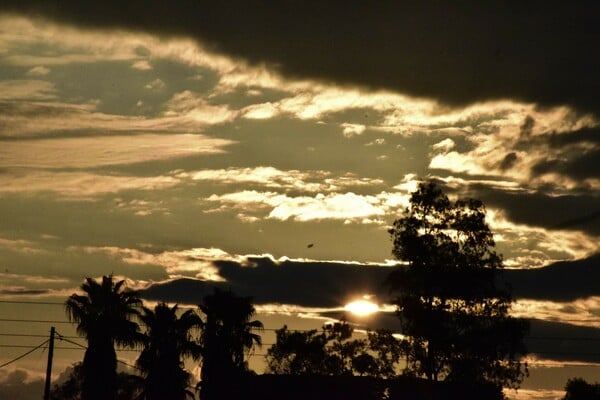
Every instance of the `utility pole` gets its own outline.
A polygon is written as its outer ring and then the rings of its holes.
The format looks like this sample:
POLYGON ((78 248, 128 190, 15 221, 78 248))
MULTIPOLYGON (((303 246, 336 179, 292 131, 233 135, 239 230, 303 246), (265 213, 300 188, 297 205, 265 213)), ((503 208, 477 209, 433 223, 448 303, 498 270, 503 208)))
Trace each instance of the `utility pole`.
POLYGON ((47 364, 46 377, 44 395, 44 400, 50 400, 50 388, 51 382, 52 366, 53 356, 54 344, 55 328, 56 327, 52 326, 50 331, 50 335, 48 351, 48 359, 47 364))

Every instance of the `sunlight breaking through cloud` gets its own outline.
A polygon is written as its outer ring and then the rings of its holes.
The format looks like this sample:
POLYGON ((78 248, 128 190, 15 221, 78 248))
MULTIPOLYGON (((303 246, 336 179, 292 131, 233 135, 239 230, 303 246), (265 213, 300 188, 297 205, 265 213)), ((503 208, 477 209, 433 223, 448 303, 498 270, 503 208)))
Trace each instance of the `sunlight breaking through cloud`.
MULTIPOLYGON (((384 224, 388 222, 383 219, 389 212, 407 204, 408 198, 406 194, 382 192, 376 195, 359 195, 352 192, 324 194, 320 193, 313 197, 305 196, 292 197, 274 192, 247 191, 238 192, 219 195, 214 194, 207 198, 206 201, 219 203, 227 207, 238 209, 247 213, 254 213, 262 211, 263 217, 269 219, 287 220, 291 219, 302 222, 314 220, 331 219, 370 224, 384 224)), ((223 211, 227 209, 220 208, 211 211, 223 211)))

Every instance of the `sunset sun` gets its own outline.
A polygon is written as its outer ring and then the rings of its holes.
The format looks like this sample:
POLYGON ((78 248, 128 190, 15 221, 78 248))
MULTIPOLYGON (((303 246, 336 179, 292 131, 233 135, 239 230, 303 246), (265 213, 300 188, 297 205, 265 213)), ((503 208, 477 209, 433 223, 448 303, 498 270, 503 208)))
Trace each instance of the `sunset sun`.
POLYGON ((345 305, 344 309, 349 312, 358 316, 367 316, 372 314, 378 311, 379 309, 378 305, 368 300, 364 299, 353 301, 345 305))

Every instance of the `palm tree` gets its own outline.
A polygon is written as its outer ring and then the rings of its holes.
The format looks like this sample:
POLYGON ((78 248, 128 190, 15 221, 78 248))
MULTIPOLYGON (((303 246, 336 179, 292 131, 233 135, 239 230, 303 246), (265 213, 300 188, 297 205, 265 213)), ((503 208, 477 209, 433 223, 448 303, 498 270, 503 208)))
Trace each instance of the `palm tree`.
POLYGON ((213 294, 205 296, 199 308, 205 317, 202 324, 201 342, 203 347, 203 358, 201 374, 202 399, 218 398, 223 392, 226 380, 229 388, 236 378, 249 370, 244 358, 245 354, 253 350, 255 345, 262 345, 261 337, 252 331, 263 329, 263 324, 257 320, 252 320, 255 310, 250 297, 238 297, 230 291, 222 291, 216 288, 213 294))
POLYGON ((144 375, 144 380, 142 398, 146 400, 161 400, 166 399, 185 400, 187 396, 193 398, 194 394, 187 389, 191 375, 183 368, 182 357, 192 357, 197 360, 200 355, 200 346, 193 340, 193 331, 200 326, 201 320, 194 310, 188 310, 177 318, 178 306, 169 307, 166 303, 159 303, 153 310, 143 307, 143 312, 140 318, 146 327, 146 333, 144 337, 144 347, 137 361, 137 365, 144 375))
POLYGON ((124 289, 125 280, 115 282, 112 275, 103 276, 100 282, 88 277, 80 287, 85 294, 72 294, 65 303, 66 311, 70 321, 77 323, 77 330, 78 334, 85 337, 88 343, 82 366, 83 373, 82 394, 82 400, 114 400, 117 395, 117 381, 115 344, 121 346, 133 347, 141 340, 138 324, 131 319, 139 314, 135 307, 141 304, 137 292, 124 289))

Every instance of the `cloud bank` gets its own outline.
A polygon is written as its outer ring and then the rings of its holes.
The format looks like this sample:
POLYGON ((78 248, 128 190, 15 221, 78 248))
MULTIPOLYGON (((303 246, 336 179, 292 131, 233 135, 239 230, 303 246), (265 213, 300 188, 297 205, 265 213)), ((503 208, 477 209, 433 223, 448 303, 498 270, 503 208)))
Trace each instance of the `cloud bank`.
POLYGON ((332 1, 316 6, 311 3, 284 3, 235 1, 225 4, 209 2, 129 2, 125 5, 119 2, 61 2, 60 8, 47 1, 20 2, 15 0, 3 2, 4 10, 41 15, 77 25, 98 28, 116 27, 191 37, 209 44, 223 52, 245 58, 252 62, 278 65, 284 74, 330 80, 336 82, 388 88, 416 96, 430 97, 455 106, 490 99, 512 98, 544 105, 569 104, 583 111, 599 112, 598 98, 600 59, 594 49, 599 38, 597 4, 573 2, 541 1, 514 4, 470 2, 459 4, 445 4, 437 2, 367 4, 362 2, 332 1))

